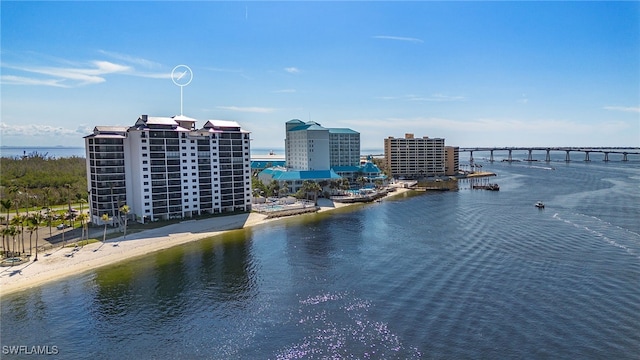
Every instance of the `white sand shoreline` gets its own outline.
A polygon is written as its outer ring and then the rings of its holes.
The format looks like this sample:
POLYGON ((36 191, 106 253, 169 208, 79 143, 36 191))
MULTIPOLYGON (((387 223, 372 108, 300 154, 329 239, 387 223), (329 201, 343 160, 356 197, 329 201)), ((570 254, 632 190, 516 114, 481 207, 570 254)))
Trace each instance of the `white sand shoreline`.
MULTIPOLYGON (((87 245, 75 251, 71 248, 60 248, 52 250, 44 254, 39 254, 39 260, 11 267, 0 267, 0 297, 12 293, 39 286, 49 282, 55 281, 102 267, 187 243, 218 235, 227 231, 251 227, 261 224, 282 219, 267 219, 265 214, 253 213, 217 217, 199 220, 189 220, 159 228, 151 229, 127 235, 126 240, 122 237, 111 239, 104 243, 100 242, 87 245)), ((328 211, 354 204, 342 204, 325 200, 321 205, 320 212, 328 211)), ((406 189, 400 189, 388 196, 393 196, 406 191, 406 189)))

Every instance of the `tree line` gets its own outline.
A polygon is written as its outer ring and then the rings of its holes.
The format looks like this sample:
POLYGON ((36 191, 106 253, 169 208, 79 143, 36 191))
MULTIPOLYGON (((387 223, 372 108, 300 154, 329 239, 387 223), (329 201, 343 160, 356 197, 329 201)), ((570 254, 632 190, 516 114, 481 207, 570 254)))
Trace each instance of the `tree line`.
POLYGON ((47 207, 52 204, 65 204, 69 202, 76 202, 80 199, 87 199, 86 159, 81 157, 53 158, 37 153, 26 156, 12 158, 4 157, 0 158, 0 199, 11 199, 21 208, 47 207))

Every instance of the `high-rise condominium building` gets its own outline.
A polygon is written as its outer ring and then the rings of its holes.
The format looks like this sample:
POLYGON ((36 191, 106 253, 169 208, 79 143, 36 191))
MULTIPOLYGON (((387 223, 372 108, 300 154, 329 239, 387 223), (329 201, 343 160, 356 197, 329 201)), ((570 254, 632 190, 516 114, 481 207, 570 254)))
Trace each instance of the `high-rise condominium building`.
POLYGON ((128 205, 130 210, 129 217, 139 222, 166 219, 190 217, 201 214, 235 211, 247 211, 251 209, 251 189, 250 144, 249 132, 244 130, 237 122, 218 120, 208 120, 200 130, 195 127, 196 120, 185 116, 163 117, 152 117, 142 114, 132 127, 95 126, 93 134, 85 137, 88 185, 90 197, 91 222, 102 225, 101 215, 106 214, 113 219, 121 219, 119 209, 124 205, 128 205))
POLYGON ((360 134, 354 130, 343 128, 326 128, 315 122, 309 122, 305 123, 297 119, 286 122, 285 155, 288 169, 307 171, 314 170, 327 170, 338 167, 351 166, 356 167, 360 165, 360 134))
POLYGON ((453 176, 458 174, 459 168, 459 147, 455 146, 445 146, 445 155, 446 159, 445 174, 448 176, 453 176))
POLYGON ((405 134, 405 138, 399 138, 389 137, 384 140, 385 161, 393 176, 397 178, 401 177, 414 179, 429 176, 437 176, 445 174, 445 140, 442 138, 428 138, 430 137, 415 138, 413 134, 405 134))

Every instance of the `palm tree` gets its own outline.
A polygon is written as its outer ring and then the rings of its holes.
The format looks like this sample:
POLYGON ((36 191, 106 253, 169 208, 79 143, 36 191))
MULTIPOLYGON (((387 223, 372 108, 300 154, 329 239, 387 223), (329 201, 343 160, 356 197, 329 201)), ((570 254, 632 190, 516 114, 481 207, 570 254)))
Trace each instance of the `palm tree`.
POLYGON ((106 233, 107 225, 110 219, 107 213, 104 213, 101 217, 101 219, 104 223, 103 241, 103 245, 106 240, 106 233))
POLYGON ((46 221, 46 225, 49 227, 50 237, 52 236, 52 230, 53 220, 53 215, 51 212, 49 208, 47 208, 47 211, 45 215, 44 220, 46 221))
POLYGON ((32 225, 34 224, 29 223, 28 227, 27 225, 27 229, 29 232, 29 241, 30 247, 29 245, 30 252, 29 250, 29 255, 31 255, 32 249, 32 239, 33 233, 37 230, 37 226, 32 225))
MULTIPOLYGON (((5 200, 0 200, 0 203, 2 207, 6 210, 7 215, 5 219, 5 222, 6 228, 4 229, 8 228, 9 224, 9 219, 10 215, 9 214, 10 210, 13 205, 11 199, 3 199, 5 200)), ((3 245, 4 247, 4 242, 5 236, 7 239, 7 246, 4 251, 8 251, 9 245, 8 234, 5 234, 5 232, 3 232, 3 245)))
MULTIPOLYGON (((4 233, 0 230, 0 234, 2 234, 2 246, 3 250, 7 249, 5 247, 5 237, 4 233)), ((4 216, 0 216, 0 223, 4 222, 5 218, 4 216)))
POLYGON ((7 229, 9 230, 9 234, 12 238, 13 242, 13 246, 12 255, 15 255, 16 251, 16 241, 15 237, 21 233, 19 229, 16 226, 12 225, 7 229))
MULTIPOLYGON (((17 228, 19 225, 22 229, 24 226, 24 221, 23 216, 19 215, 17 215, 12 218, 10 222, 12 226, 16 228, 16 235, 18 234, 22 234, 22 230, 18 230, 17 228)), ((24 245, 24 241, 22 241, 22 250, 23 254, 25 252, 24 245)), ((15 249, 15 243, 14 245, 14 251, 15 249)), ((22 239, 24 240, 24 236, 22 239)))
POLYGON ((306 199, 311 191, 314 195, 314 204, 317 205, 317 196, 319 191, 321 191, 321 188, 319 184, 313 181, 307 180, 305 180, 302 185, 302 189, 305 194, 306 199))
POLYGON ((81 243, 85 236, 85 231, 88 239, 87 221, 89 217, 88 214, 81 213, 75 218, 81 222, 81 227, 82 231, 81 236, 81 243))
POLYGON ((130 207, 129 206, 125 204, 119 210, 121 215, 122 214, 123 214, 124 220, 124 234, 123 238, 126 238, 126 235, 128 218, 127 216, 130 211, 130 207))
POLYGON ((88 201, 84 198, 80 197, 80 199, 78 200, 80 204, 80 213, 83 213, 83 204, 86 204, 87 202, 88 201))
POLYGON ((6 257, 10 257, 11 253, 11 243, 10 238, 12 234, 11 233, 11 226, 7 225, 2 229, 3 237, 4 235, 7 239, 7 249, 6 247, 5 255, 6 257))
POLYGON ((35 227, 36 237, 36 244, 35 242, 36 250, 35 257, 33 261, 37 261, 38 259, 38 240, 39 236, 38 229, 42 222, 43 218, 41 214, 39 213, 34 213, 29 219, 30 222, 33 227, 35 227))

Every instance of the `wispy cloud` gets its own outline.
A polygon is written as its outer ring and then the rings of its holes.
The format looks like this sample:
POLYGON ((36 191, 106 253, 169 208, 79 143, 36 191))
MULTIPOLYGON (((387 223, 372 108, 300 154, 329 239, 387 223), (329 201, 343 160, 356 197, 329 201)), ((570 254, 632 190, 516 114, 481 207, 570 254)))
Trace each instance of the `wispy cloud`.
POLYGON ((106 81, 105 76, 111 74, 131 72, 132 68, 128 66, 114 63, 107 61, 92 61, 87 65, 75 67, 42 67, 14 66, 3 64, 2 67, 25 73, 41 75, 39 76, 33 76, 3 75, 2 80, 12 84, 31 85, 40 85, 66 87, 73 87, 101 83, 106 81))
POLYGON ((0 83, 8 85, 32 85, 41 86, 64 87, 70 87, 60 83, 64 80, 60 79, 38 79, 18 76, 10 75, 2 75, 0 78, 0 83))
POLYGON ((79 136, 84 136, 91 133, 93 131, 93 127, 82 124, 75 129, 46 125, 33 124, 23 125, 11 125, 1 122, 0 123, 0 129, 4 137, 5 136, 36 137, 41 137, 43 133, 44 133, 51 137, 65 137, 69 136, 75 138, 79 136))
POLYGON ((249 107, 227 106, 218 106, 215 108, 219 109, 238 112, 260 113, 270 113, 275 111, 276 109, 272 108, 260 107, 249 107))
POLYGON ((614 111, 629 112, 636 113, 640 113, 640 107, 635 107, 615 106, 604 106, 603 109, 608 110, 614 111))
POLYGON ((378 97, 375 99, 384 100, 390 100, 413 101, 438 102, 443 102, 462 101, 466 100, 464 96, 455 96, 440 94, 433 94, 429 96, 422 96, 410 94, 409 95, 397 96, 384 96, 378 97))
POLYGON ((157 68, 161 68, 162 65, 156 62, 146 59, 125 54, 103 50, 98 50, 98 52, 102 54, 112 58, 118 60, 131 64, 139 65, 145 68, 152 69, 157 68))
POLYGON ((422 39, 410 37, 391 36, 385 35, 378 35, 376 36, 372 36, 372 38, 379 39, 390 40, 401 41, 417 43, 421 43, 425 42, 422 39))
POLYGON ((299 69, 296 67, 287 67, 283 69, 288 73, 292 74, 296 74, 300 73, 300 69, 299 69))

